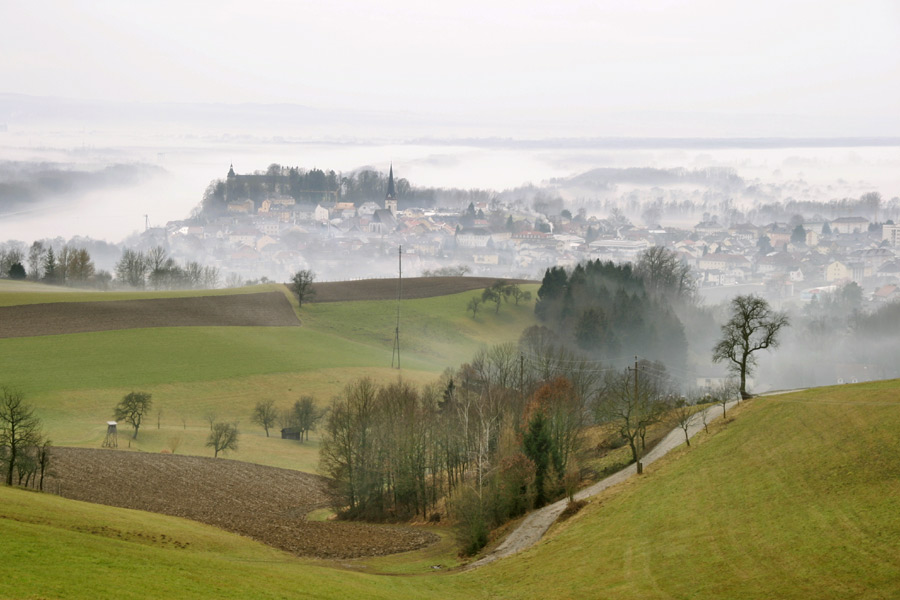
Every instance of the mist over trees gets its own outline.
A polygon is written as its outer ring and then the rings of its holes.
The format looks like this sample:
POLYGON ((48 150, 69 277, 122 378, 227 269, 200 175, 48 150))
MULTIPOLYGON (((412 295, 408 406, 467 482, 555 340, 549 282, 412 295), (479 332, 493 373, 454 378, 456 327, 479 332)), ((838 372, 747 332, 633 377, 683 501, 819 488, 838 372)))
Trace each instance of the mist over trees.
POLYGON ((56 163, 36 163, 16 161, 0 161, 0 210, 4 211, 26 207, 32 208, 51 200, 94 191, 135 185, 152 176, 156 176, 162 173, 162 169, 148 165, 126 164, 113 164, 97 170, 87 170, 72 165, 56 163))
POLYGON ((689 287, 678 263, 671 265, 678 271, 671 276, 653 275, 646 271, 643 277, 629 264, 617 264, 597 260, 578 264, 570 272, 560 266, 547 269, 538 292, 535 313, 538 319, 581 350, 595 357, 608 360, 625 356, 639 355, 684 367, 687 341, 682 324, 670 306, 669 295, 676 297, 687 296, 689 287), (645 281, 650 281, 654 294, 648 293, 645 281))

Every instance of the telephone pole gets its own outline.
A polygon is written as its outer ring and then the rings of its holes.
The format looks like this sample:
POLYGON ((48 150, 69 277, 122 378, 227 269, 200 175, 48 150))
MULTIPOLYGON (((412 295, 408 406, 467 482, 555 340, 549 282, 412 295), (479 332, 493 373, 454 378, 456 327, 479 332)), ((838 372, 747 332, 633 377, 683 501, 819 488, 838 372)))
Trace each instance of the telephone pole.
POLYGON ((399 335, 400 323, 400 304, 402 296, 402 245, 398 247, 398 287, 397 310, 397 318, 395 330, 394 346, 392 354, 392 369, 394 366, 396 356, 396 368, 400 370, 400 339, 399 335))

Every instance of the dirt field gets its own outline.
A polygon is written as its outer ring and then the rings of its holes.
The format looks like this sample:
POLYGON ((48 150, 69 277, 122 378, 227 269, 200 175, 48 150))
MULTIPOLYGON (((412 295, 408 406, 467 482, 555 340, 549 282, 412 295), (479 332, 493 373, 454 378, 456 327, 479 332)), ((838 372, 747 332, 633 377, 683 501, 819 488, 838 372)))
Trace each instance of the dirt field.
POLYGON ((406 527, 382 526, 341 522, 308 522, 304 516, 310 511, 328 506, 326 480, 316 475, 223 459, 132 452, 101 449, 54 448, 52 458, 55 477, 45 480, 45 490, 73 499, 188 518, 234 532, 298 555, 326 558, 345 558, 391 554, 423 547, 438 540, 434 534, 406 527))
MULTIPOLYGON (((398 279, 374 279, 338 282, 326 282, 313 284, 316 294, 308 301, 313 302, 326 302, 372 300, 389 300, 396 299, 398 294, 398 279)), ((483 289, 493 284, 498 278, 476 277, 421 277, 403 279, 402 299, 426 298, 464 292, 477 289, 483 289)), ((526 280, 506 279, 509 283, 534 283, 526 280)))
POLYGON ((55 303, 0 307, 0 338, 37 336, 151 327, 216 326, 300 326, 291 304, 283 294, 277 291, 257 294, 140 300, 95 302, 55 303))

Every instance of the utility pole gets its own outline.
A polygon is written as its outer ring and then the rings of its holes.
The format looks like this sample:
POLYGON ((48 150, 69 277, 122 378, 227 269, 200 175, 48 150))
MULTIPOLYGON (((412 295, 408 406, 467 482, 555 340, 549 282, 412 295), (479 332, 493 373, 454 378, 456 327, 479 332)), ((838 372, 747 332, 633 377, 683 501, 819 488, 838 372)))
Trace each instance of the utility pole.
MULTIPOLYGON (((638 375, 638 357, 635 355, 634 370, 634 406, 637 407, 639 406, 638 375)), ((641 459, 643 452, 643 448, 641 448, 641 453, 638 454, 639 458, 636 462, 637 475, 641 475, 643 471, 643 467, 641 459)))
POLYGON ((400 370, 400 339, 399 335, 400 321, 400 304, 402 296, 402 245, 398 247, 398 288, 397 311, 397 318, 395 332, 394 346, 392 354, 392 369, 394 366, 394 358, 396 355, 396 368, 400 370))

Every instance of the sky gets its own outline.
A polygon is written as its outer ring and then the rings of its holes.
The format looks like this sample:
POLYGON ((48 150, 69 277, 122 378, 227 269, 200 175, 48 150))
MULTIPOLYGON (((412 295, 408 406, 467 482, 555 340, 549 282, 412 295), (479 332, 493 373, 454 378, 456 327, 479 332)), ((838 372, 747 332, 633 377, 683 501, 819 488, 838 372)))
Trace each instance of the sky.
POLYGON ((741 1, 491 1, 456 0, 452 2, 330 0, 326 2, 135 1, 0 1, 0 93, 128 102, 241 103, 287 103, 319 108, 421 115, 430 119, 498 123, 498 134, 527 124, 531 132, 595 135, 771 135, 781 127, 798 135, 900 135, 900 3, 896 0, 741 1))

